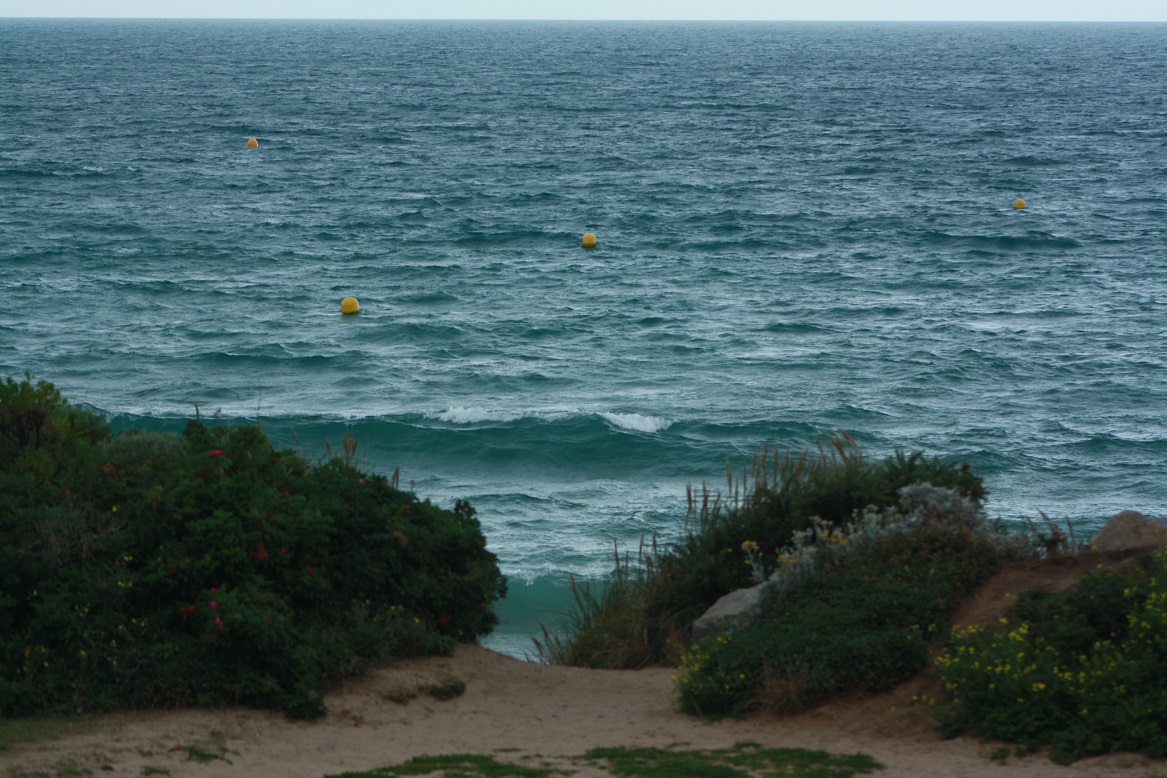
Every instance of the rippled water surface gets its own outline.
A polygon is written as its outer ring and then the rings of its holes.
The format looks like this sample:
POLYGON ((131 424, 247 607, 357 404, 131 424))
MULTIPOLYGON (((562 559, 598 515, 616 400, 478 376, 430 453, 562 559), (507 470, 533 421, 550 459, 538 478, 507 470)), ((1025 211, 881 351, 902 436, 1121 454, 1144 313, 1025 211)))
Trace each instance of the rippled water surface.
POLYGON ((516 654, 563 603, 567 574, 596 578, 610 569, 612 544, 681 532, 687 483, 721 483, 727 458, 738 468, 763 441, 798 449, 843 427, 874 457, 902 448, 970 462, 988 481, 990 513, 1018 523, 1043 511, 1088 533, 1120 508, 1167 514, 1167 51, 1167 25, 0 21, 0 376, 31 371, 121 424, 173 428, 193 412, 262 421, 277 441, 319 456, 351 427, 369 469, 393 471, 436 502, 470 498, 513 586, 495 646, 516 654), (358 296, 362 313, 341 317, 339 300, 358 296), (580 247, 583 232, 597 233, 596 249, 580 247))

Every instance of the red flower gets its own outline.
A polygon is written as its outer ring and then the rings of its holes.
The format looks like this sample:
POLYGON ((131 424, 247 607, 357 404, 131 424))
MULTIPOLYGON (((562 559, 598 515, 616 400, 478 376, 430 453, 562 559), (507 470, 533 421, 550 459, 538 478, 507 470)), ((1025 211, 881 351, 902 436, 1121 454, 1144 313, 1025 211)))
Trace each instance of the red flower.
POLYGON ((224 451, 221 449, 212 449, 209 453, 212 458, 216 458, 224 456, 224 451))
POLYGON ((218 609, 219 603, 213 600, 209 602, 209 608, 213 610, 214 610, 218 609))
POLYGON ((191 615, 197 612, 198 608, 196 605, 188 605, 180 607, 179 611, 184 621, 188 619, 191 615))

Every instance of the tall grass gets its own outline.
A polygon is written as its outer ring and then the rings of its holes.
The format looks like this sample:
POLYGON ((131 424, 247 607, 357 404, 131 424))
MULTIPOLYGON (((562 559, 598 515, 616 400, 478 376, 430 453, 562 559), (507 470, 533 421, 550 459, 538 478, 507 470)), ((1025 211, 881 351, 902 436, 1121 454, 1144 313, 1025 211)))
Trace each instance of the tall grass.
POLYGON ((572 579, 570 583, 574 606, 566 633, 554 634, 543 628, 543 640, 535 640, 536 649, 542 658, 552 663, 607 669, 637 669, 659 663, 664 658, 678 659, 686 641, 689 622, 680 616, 686 610, 668 602, 668 577, 659 573, 659 565, 668 559, 657 546, 655 536, 649 544, 642 541, 634 559, 627 552, 622 556, 617 548, 614 552, 615 567, 610 581, 597 585, 572 579))
POLYGON ((895 506, 899 488, 918 482, 955 490, 979 504, 986 494, 980 478, 972 474, 970 467, 900 452, 876 463, 868 461, 845 431, 796 453, 762 446, 738 475, 727 463, 727 490, 713 493, 705 486, 688 489, 688 511, 683 538, 669 547, 642 543, 635 557, 617 552, 614 574, 602 584, 572 584, 576 607, 566 632, 536 641, 536 650, 548 662, 600 668, 633 668, 675 662, 687 640, 689 624, 723 595, 756 582, 755 578, 778 567, 778 551, 789 544, 796 533, 808 529, 816 519, 831 526, 846 527, 869 506, 884 508, 895 506), (752 555, 742 548, 748 540, 752 555))

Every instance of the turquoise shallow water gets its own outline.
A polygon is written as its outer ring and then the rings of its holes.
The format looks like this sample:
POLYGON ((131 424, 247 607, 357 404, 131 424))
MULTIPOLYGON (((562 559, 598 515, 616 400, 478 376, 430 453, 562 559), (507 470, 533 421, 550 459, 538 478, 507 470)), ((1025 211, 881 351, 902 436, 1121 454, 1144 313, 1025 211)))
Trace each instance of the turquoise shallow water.
POLYGON ((739 468, 763 441, 798 449, 843 427, 874 457, 902 448, 971 462, 990 487, 989 512, 1013 523, 1045 513, 1089 533, 1120 508, 1167 514, 1167 160, 1167 25, 197 22, 0 20, 0 375, 31 371, 121 424, 176 429, 192 413, 262 422, 277 442, 318 457, 350 427, 360 442, 357 458, 443 504, 470 498, 513 586, 493 646, 519 655, 565 602, 568 574, 594 580, 609 571, 614 542, 627 549, 652 532, 666 540, 682 531, 686 483, 722 484, 727 459, 739 468), (359 316, 341 317, 338 301, 351 293, 362 301, 359 316), (600 236, 595 250, 580 248, 585 230, 600 236))

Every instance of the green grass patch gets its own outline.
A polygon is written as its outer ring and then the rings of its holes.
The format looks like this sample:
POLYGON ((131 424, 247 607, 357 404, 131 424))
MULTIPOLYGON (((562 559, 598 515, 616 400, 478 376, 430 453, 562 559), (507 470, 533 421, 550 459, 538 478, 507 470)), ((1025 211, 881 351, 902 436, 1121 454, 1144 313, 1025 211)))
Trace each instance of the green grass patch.
POLYGON ((440 773, 443 778, 541 778, 552 775, 570 775, 574 766, 583 763, 605 771, 611 775, 634 778, 846 778, 879 770, 883 767, 869 756, 861 754, 838 756, 819 751, 784 748, 767 749, 752 743, 741 743, 730 749, 680 750, 653 748, 598 748, 567 761, 563 769, 530 767, 497 761, 493 757, 480 755, 419 756, 399 765, 367 771, 330 775, 323 778, 382 778, 440 773))
POLYGON ((186 760, 195 762, 201 764, 206 764, 216 760, 220 760, 231 763, 226 756, 226 749, 221 747, 216 748, 212 750, 198 746, 191 745, 184 748, 186 755, 186 760))
POLYGON ((84 716, 60 716, 56 717, 38 717, 0 718, 0 753, 10 752, 20 747, 80 734, 86 734, 96 731, 98 725, 92 717, 84 716))
POLYGON ((426 693, 433 698, 440 701, 448 700, 456 698, 464 694, 466 687, 465 682, 460 679, 451 677, 440 681, 431 685, 426 689, 426 693))
POLYGON ((604 748, 591 750, 583 757, 591 762, 602 762, 613 775, 631 778, 754 778, 758 776, 790 776, 794 778, 845 778, 882 769, 882 765, 869 756, 861 754, 838 756, 821 751, 790 748, 764 748, 754 744, 742 743, 730 749, 676 751, 656 748, 604 748))
POLYGON ((359 772, 348 772, 326 776, 324 778, 389 778, 393 776, 410 776, 440 773, 443 778, 543 778, 552 774, 552 769, 534 768, 498 761, 491 756, 467 754, 415 757, 400 765, 359 772))
POLYGON ((5 778, 82 778, 93 775, 93 770, 87 767, 81 767, 71 764, 57 765, 50 770, 37 770, 31 771, 9 770, 4 773, 5 778))
POLYGON ((57 768, 55 774, 55 778, 83 778, 86 776, 91 776, 93 773, 92 769, 86 767, 66 766, 57 768))

